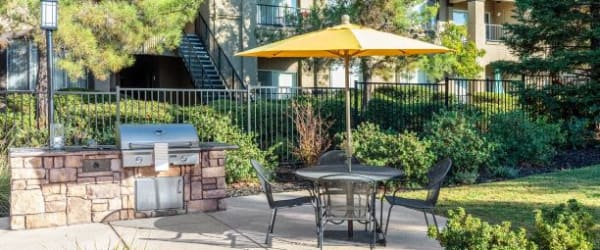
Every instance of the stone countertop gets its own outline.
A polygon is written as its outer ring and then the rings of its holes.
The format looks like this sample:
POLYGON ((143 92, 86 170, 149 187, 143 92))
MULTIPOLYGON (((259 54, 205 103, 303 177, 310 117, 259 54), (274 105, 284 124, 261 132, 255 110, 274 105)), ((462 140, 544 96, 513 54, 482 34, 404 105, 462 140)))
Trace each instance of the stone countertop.
POLYGON ((200 142, 199 146, 202 152, 203 151, 207 151, 224 150, 234 150, 240 148, 236 145, 231 144, 216 142, 200 142))
MULTIPOLYGON (((9 148, 9 156, 26 157, 45 156, 68 155, 84 155, 89 154, 98 155, 119 154, 122 152, 114 145, 100 145, 95 148, 91 148, 83 146, 68 146, 61 150, 50 149, 46 147, 32 148, 34 147, 14 148, 9 148)), ((239 148, 238 146, 231 144, 216 142, 202 142, 198 145, 201 151, 235 150, 239 148)))
POLYGON ((45 156, 68 155, 82 155, 88 154, 101 155, 116 154, 120 154, 120 150, 119 150, 113 145, 100 145, 96 148, 90 148, 82 146, 66 146, 63 150, 51 149, 47 147, 43 147, 35 148, 31 147, 17 148, 9 148, 9 156, 33 157, 38 156, 45 156))

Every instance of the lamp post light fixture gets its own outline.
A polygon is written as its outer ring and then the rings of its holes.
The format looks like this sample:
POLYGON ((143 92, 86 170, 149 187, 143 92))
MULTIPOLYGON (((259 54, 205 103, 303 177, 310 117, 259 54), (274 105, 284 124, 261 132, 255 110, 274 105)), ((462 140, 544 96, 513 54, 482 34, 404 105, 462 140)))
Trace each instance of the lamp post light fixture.
POLYGON ((41 0, 41 19, 40 28, 46 31, 47 75, 48 82, 47 91, 48 95, 47 99, 48 119, 48 129, 49 141, 48 145, 50 149, 55 148, 62 148, 64 142, 62 137, 54 138, 54 110, 53 97, 54 93, 53 88, 53 53, 52 32, 57 29, 58 23, 58 0, 41 0))

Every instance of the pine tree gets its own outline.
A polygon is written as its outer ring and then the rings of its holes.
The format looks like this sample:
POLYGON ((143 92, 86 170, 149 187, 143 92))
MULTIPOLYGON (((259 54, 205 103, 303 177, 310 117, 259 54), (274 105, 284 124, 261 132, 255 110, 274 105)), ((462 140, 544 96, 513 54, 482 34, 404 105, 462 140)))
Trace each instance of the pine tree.
POLYGON ((562 0, 558 1, 536 0, 517 0, 515 13, 516 23, 505 25, 508 33, 505 43, 519 58, 519 62, 501 62, 497 65, 507 73, 531 75, 548 75, 554 78, 564 74, 575 75, 591 79, 596 82, 600 82, 600 1, 594 0, 562 0))
MULTIPOLYGON (((70 78, 75 79, 84 77, 86 71, 91 72, 97 79, 105 80, 109 75, 133 64, 134 60, 134 53, 140 50, 146 42, 154 38, 159 38, 160 42, 152 50, 158 53, 176 48, 180 41, 184 24, 194 20, 202 0, 140 0, 136 1, 122 0, 59 0, 59 19, 58 28, 53 37, 55 53, 59 55, 58 67, 66 71, 70 78)), ((40 50, 37 86, 37 92, 41 94, 47 92, 46 58, 45 47, 46 42, 42 31, 39 27, 40 0, 2 0, 0 4, 0 49, 3 49, 16 39, 29 39, 34 40, 40 50)), ((44 96, 40 96, 38 117, 40 126, 45 126, 46 110, 44 96)))

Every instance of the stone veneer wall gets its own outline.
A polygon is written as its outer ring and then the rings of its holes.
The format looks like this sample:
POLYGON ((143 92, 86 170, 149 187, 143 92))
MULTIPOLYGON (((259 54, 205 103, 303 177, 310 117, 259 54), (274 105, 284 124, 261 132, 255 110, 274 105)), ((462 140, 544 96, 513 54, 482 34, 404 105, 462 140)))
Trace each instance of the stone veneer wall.
POLYGON ((122 168, 120 152, 114 150, 106 151, 54 152, 39 150, 23 150, 15 149, 9 154, 11 171, 11 203, 10 220, 12 229, 26 229, 48 227, 95 222, 103 222, 152 216, 147 213, 135 212, 135 177, 184 176, 184 212, 211 211, 225 209, 225 205, 222 199, 226 197, 225 168, 225 152, 221 150, 205 151, 201 152, 200 164, 187 166, 172 166, 166 172, 155 172, 153 167, 135 168, 122 168), (110 171, 83 173, 83 159, 110 159, 110 171))

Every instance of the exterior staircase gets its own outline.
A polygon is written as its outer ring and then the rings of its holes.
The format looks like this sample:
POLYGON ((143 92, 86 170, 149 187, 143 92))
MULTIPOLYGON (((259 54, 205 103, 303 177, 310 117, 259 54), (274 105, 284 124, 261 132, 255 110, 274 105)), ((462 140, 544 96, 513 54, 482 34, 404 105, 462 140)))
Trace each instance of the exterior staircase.
POLYGON ((193 81, 196 88, 205 89, 225 89, 225 86, 215 65, 200 38, 195 34, 185 34, 182 39, 178 52, 184 63, 193 81))

